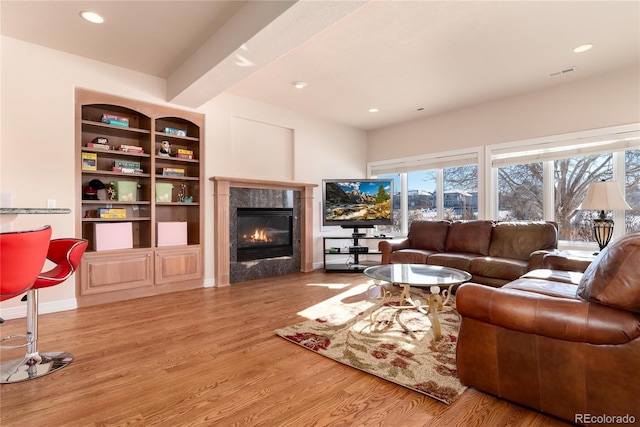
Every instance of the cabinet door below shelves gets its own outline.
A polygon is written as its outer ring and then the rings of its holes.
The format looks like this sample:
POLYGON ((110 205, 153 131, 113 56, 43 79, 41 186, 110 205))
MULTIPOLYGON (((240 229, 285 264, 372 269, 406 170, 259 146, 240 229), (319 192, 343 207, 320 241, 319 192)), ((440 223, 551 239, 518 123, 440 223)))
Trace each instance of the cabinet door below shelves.
POLYGON ((153 268, 151 251, 141 251, 133 253, 128 252, 110 254, 86 253, 81 262, 81 295, 88 295, 144 287, 153 285, 153 268))
POLYGON ((202 265, 201 264, 201 247, 185 247, 187 248, 160 250, 156 251, 156 262, 155 266, 156 274, 156 284, 163 284, 189 280, 199 279, 201 276, 202 265))

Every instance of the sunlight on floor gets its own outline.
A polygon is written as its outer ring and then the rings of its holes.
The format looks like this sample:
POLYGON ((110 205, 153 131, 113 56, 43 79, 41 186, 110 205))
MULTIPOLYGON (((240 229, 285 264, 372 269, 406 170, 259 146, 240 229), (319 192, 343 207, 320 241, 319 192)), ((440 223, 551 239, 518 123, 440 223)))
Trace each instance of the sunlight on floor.
POLYGON ((346 289, 345 291, 333 297, 305 309, 297 313, 298 314, 309 319, 314 319, 326 314, 342 310, 346 306, 359 303, 368 299, 373 303, 379 294, 379 292, 367 292, 370 287, 377 283, 373 280, 369 280, 359 284, 346 283, 344 284, 315 283, 307 284, 307 286, 323 286, 332 289, 346 289))

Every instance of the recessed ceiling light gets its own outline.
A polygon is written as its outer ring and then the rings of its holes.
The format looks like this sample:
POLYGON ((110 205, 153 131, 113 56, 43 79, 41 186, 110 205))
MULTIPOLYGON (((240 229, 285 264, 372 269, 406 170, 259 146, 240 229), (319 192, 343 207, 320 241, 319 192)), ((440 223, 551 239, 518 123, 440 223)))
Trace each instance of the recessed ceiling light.
POLYGON ((573 49, 574 54, 575 53, 578 53, 585 52, 591 49, 594 46, 591 44, 583 44, 585 45, 581 45, 573 49))
POLYGON ((377 108, 372 108, 368 110, 370 113, 375 113, 379 111, 377 108))
POLYGON ((308 86, 307 82, 303 81, 296 81, 294 82, 293 83, 294 87, 298 89, 302 89, 308 86))
POLYGON ((104 22, 104 18, 98 14, 94 12, 86 11, 84 11, 80 13, 81 17, 86 20, 93 23, 100 24, 104 22))

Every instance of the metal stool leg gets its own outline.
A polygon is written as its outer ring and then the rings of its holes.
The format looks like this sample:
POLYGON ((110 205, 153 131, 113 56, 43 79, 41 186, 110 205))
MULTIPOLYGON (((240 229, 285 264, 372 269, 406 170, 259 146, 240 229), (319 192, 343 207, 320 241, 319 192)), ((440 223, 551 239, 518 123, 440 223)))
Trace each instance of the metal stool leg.
POLYGON ((38 289, 33 289, 27 292, 27 334, 26 353, 23 358, 7 362, 0 365, 0 383, 3 384, 19 382, 36 378, 56 371, 68 365, 73 359, 72 353, 64 352, 55 352, 39 353, 37 349, 38 329, 38 289))

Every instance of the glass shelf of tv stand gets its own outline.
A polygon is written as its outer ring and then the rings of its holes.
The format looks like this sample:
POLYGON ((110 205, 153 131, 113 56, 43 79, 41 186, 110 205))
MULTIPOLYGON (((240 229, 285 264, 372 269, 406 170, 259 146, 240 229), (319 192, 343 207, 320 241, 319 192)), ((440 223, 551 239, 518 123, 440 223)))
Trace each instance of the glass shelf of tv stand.
POLYGON ((380 257, 381 253, 378 249, 370 249, 366 252, 352 252, 349 248, 357 246, 360 240, 389 240, 394 238, 390 236, 376 235, 342 235, 340 236, 323 236, 323 264, 325 272, 349 272, 356 273, 361 272, 368 267, 381 264, 378 262, 370 260, 361 261, 360 257, 368 256, 372 255, 380 257), (353 242, 347 249, 327 247, 327 240, 348 240, 353 242), (342 262, 330 263, 326 262, 328 257, 348 257, 346 263, 342 262))

